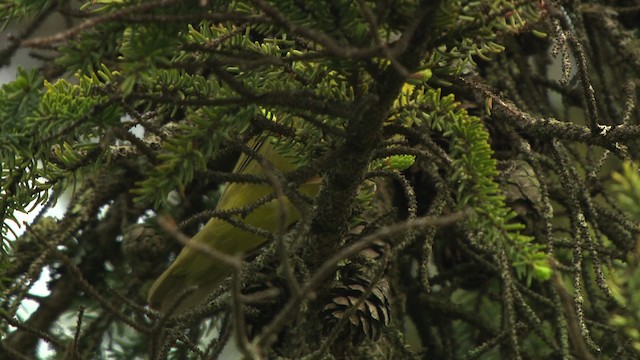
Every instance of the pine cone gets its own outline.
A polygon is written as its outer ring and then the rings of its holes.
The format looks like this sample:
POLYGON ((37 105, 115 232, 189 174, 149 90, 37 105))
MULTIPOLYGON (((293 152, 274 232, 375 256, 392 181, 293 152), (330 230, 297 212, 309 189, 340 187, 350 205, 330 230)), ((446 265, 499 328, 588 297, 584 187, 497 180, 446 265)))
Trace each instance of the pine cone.
MULTIPOLYGON (((345 330, 345 335, 351 338, 352 344, 357 345, 365 339, 376 341, 380 338, 382 329, 390 323, 390 305, 388 300, 389 286, 385 279, 374 285, 370 294, 365 300, 361 302, 356 311, 349 317, 345 330)), ((341 331, 335 328, 338 323, 346 314, 349 308, 357 304, 359 299, 363 296, 370 284, 367 279, 360 277, 351 277, 345 279, 341 285, 334 287, 331 291, 331 302, 323 307, 321 315, 325 323, 324 332, 341 331)))
POLYGON ((134 270, 140 270, 148 265, 157 265, 158 258, 163 258, 167 250, 167 242, 165 238, 157 233, 153 226, 146 224, 134 224, 125 229, 122 244, 122 250, 125 256, 134 270))

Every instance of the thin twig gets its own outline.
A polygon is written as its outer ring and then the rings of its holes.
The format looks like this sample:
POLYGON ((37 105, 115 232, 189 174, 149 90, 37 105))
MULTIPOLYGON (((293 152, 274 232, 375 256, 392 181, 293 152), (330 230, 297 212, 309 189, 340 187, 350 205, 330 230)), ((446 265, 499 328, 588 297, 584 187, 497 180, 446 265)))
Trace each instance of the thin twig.
POLYGON ((117 309, 115 305, 111 303, 98 292, 84 277, 81 270, 64 254, 59 251, 49 242, 43 239, 41 235, 36 232, 31 230, 31 226, 25 222, 24 223, 27 228, 41 244, 45 245, 46 248, 59 258, 75 277, 77 282, 83 290, 89 294, 100 303, 103 308, 116 317, 134 329, 142 333, 150 334, 153 330, 128 318, 117 309))
POLYGON ((276 248, 287 284, 294 294, 298 294, 301 290, 300 286, 295 276, 293 267, 289 260, 289 252, 285 243, 284 237, 286 230, 286 224, 288 224, 288 219, 291 215, 289 212, 285 202, 285 196, 281 179, 274 172, 273 165, 263 158, 260 161, 263 167, 265 174, 270 181, 276 193, 276 200, 278 204, 279 217, 278 222, 278 229, 276 239, 276 248))
POLYGON ((214 260, 222 263, 231 268, 232 271, 240 271, 242 264, 242 260, 240 257, 227 254, 204 244, 192 241, 189 237, 177 229, 173 221, 164 216, 158 216, 157 221, 158 225, 172 237, 186 247, 190 247, 210 257, 214 260))
POLYGON ((384 227, 374 233, 359 240, 345 247, 328 259, 320 266, 302 289, 300 295, 292 297, 279 313, 275 317, 271 323, 264 327, 262 332, 253 341, 257 348, 265 348, 270 342, 273 334, 277 333, 290 319, 292 315, 298 308, 302 302, 312 296, 316 289, 322 285, 327 277, 331 275, 340 261, 354 256, 375 242, 380 239, 390 239, 393 235, 407 231, 432 226, 442 226, 457 222, 463 219, 470 214, 472 210, 466 210, 439 217, 425 217, 410 221, 398 223, 384 227))

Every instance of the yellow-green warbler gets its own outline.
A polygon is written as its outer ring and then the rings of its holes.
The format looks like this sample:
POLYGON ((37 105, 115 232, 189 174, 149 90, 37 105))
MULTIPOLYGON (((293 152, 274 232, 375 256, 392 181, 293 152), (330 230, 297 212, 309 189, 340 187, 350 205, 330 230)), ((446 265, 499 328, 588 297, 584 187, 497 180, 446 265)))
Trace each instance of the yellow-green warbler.
MULTIPOLYGON (((193 247, 186 246, 171 265, 155 282, 149 291, 148 302, 154 308, 166 312, 180 300, 180 304, 175 307, 177 312, 193 307, 205 299, 231 271, 225 265, 217 262, 205 253, 193 247), (187 288, 197 286, 195 291, 181 298, 187 288)), ((263 237, 237 227, 221 219, 213 218, 189 241, 207 246, 228 255, 246 254, 256 249, 267 240, 263 237)), ((252 204, 273 192, 273 187, 264 183, 234 183, 228 184, 217 205, 216 210, 226 210, 242 208, 252 204)), ((277 231, 282 209, 278 201, 274 199, 258 207, 241 220, 247 224, 271 232, 277 231)), ((254 142, 254 150, 281 172, 288 172, 295 168, 291 161, 276 151, 268 138, 262 142, 254 142)), ((240 157, 234 169, 234 173, 265 175, 265 170, 257 160, 245 154, 240 157)), ((298 220, 300 216, 299 212, 287 198, 283 200, 288 214, 285 226, 289 226, 298 220)), ((300 185, 299 191, 309 196, 316 196, 320 182, 317 178, 300 185)))

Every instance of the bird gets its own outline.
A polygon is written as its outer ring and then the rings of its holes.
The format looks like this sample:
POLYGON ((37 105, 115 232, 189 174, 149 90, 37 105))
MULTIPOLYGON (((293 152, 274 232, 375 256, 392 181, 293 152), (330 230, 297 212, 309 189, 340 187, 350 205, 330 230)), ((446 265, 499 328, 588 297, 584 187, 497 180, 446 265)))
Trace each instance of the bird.
MULTIPOLYGON (((148 304, 163 313, 170 311, 181 313, 200 304, 231 273, 231 269, 223 263, 216 261, 200 249, 190 246, 185 246, 173 262, 157 279, 150 288, 148 295, 148 304), (193 291, 186 295, 186 289, 196 287, 193 291)), ((205 245, 222 253, 230 255, 245 255, 256 250, 268 240, 264 237, 239 227, 213 216, 202 229, 191 238, 190 242, 205 245)), ((245 224, 271 232, 276 232, 280 226, 282 211, 286 211, 287 216, 284 226, 289 227, 299 220, 301 214, 286 196, 281 203, 275 198, 259 206, 241 219, 245 224)), ((243 208, 252 204, 275 191, 272 185, 265 183, 232 182, 224 189, 215 209, 220 211, 243 208)), ((274 138, 267 138, 261 141, 255 140, 250 144, 260 156, 271 163, 275 169, 283 173, 291 171, 296 168, 291 159, 279 153, 273 145, 274 138)), ((260 161, 249 154, 241 154, 233 173, 263 176, 267 173, 260 161)), ((300 185, 298 190, 303 194, 313 197, 318 193, 321 181, 317 176, 300 185)))

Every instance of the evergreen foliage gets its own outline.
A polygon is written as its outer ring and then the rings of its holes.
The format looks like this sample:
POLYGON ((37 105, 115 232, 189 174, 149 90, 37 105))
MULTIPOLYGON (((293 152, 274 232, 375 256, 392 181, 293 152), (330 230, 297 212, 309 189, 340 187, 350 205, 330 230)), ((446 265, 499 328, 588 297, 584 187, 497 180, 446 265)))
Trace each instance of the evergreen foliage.
POLYGON ((53 49, 38 70, 19 69, 14 80, 0 87, 1 247, 0 352, 16 358, 36 358, 38 343, 46 343, 53 359, 216 358, 232 343, 245 358, 285 358, 590 359, 601 358, 632 359, 640 357, 639 266, 640 178, 633 162, 640 157, 636 84, 640 74, 636 45, 640 4, 631 0, 585 4, 559 1, 372 0, 270 1, 99 0, 83 3, 10 0, 0 5, 0 20, 24 26, 0 52, 0 64, 6 64, 18 48, 30 48, 40 54, 53 49), (227 212, 213 211, 226 181, 270 183, 278 190, 271 198, 285 193, 303 215, 298 224, 269 237, 275 240, 247 258, 238 272, 211 294, 207 302, 185 313, 160 314, 144 306, 148 288, 180 249, 180 241, 194 234, 212 215, 236 224, 260 203, 227 212), (299 168, 291 173, 263 177, 230 172, 240 152, 250 153, 247 140, 266 137, 299 168), (69 20, 67 31, 45 37, 30 36, 39 21, 60 13, 69 20), (322 190, 313 200, 296 192, 297 186, 315 175, 322 176, 322 190), (29 294, 43 272, 51 274, 46 297, 29 294), (45 212, 71 194, 65 213, 57 220, 45 212), (19 224, 17 212, 40 212, 32 224, 19 224), (40 305, 23 317, 17 312, 27 298, 40 305), (549 80, 549 69, 561 69, 562 81, 549 80), (549 61, 562 53, 562 65, 549 61), (14 234, 16 224, 26 232, 14 234))

